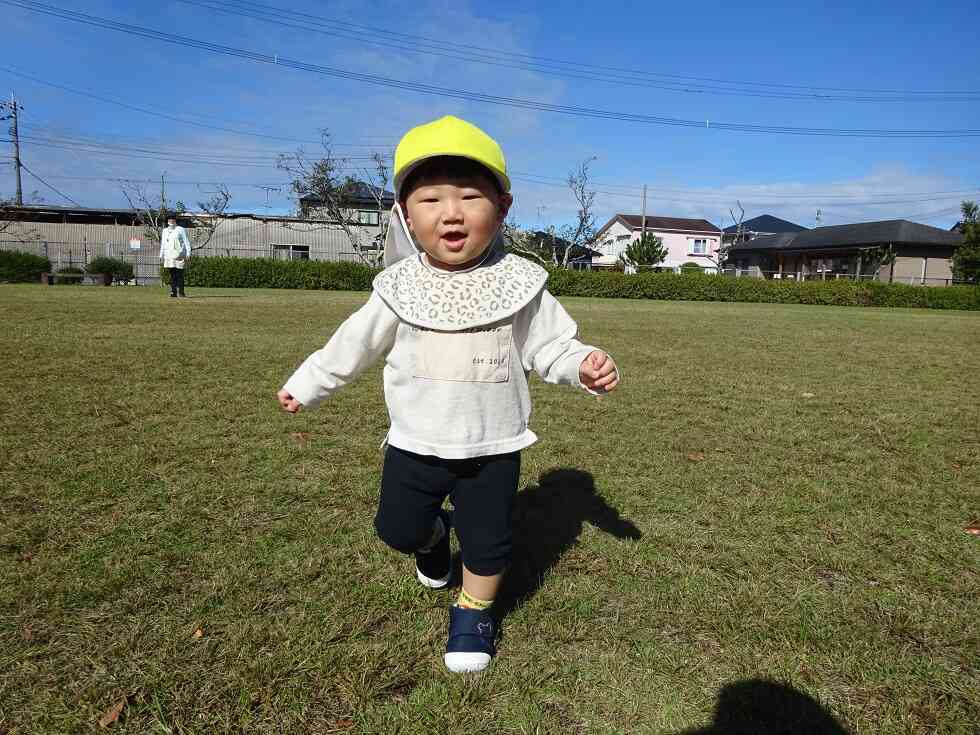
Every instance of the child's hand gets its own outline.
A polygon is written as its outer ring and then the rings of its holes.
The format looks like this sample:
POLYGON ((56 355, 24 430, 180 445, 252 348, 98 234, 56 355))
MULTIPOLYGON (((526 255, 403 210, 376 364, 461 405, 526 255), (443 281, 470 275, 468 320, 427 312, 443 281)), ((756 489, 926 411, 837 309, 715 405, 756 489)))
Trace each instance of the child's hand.
POLYGON ((606 353, 596 350, 589 354, 580 365, 579 376, 581 383, 590 390, 602 392, 611 392, 618 385, 619 379, 615 364, 606 353))
POLYGON ((292 413, 297 413, 302 408, 302 404, 289 393, 286 390, 282 389, 277 392, 277 398, 282 408, 286 411, 292 413))

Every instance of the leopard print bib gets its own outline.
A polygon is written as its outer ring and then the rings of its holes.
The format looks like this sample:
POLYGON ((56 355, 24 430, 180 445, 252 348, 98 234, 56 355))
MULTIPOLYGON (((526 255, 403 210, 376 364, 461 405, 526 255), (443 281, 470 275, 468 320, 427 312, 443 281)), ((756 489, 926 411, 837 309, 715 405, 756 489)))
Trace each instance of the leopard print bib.
POLYGON ((494 248, 483 263, 467 271, 449 272, 438 271, 423 263, 420 256, 406 258, 387 268, 374 279, 373 289, 403 321, 422 328, 443 331, 459 331, 495 323, 511 317, 535 298, 545 286, 549 274, 544 268, 516 255, 504 253, 494 248))

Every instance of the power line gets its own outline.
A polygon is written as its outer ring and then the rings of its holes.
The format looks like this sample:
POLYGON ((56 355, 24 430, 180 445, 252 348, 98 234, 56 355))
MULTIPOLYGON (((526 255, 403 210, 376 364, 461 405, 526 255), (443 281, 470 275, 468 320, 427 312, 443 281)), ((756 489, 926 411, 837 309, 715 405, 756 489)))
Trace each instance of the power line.
POLYGON ((308 32, 337 37, 411 53, 471 61, 497 67, 524 70, 561 77, 660 89, 685 93, 714 94, 805 100, 859 102, 900 102, 973 101, 980 96, 978 91, 957 92, 842 88, 717 79, 658 73, 552 59, 546 57, 509 52, 472 45, 461 46, 448 43, 443 39, 428 38, 252 2, 228 2, 221 0, 179 0, 186 4, 308 32), (290 17, 298 22, 283 20, 290 17))
MULTIPOLYGON (((265 134, 231 128, 226 126, 212 125, 148 108, 134 105, 112 98, 63 85, 36 77, 8 67, 0 65, 0 70, 15 76, 40 84, 74 94, 164 119, 215 131, 227 132, 239 135, 295 143, 321 145, 323 141, 265 134)), ((331 146, 342 147, 357 147, 376 148, 378 145, 362 143, 335 143, 331 141, 331 146)))
POLYGON ((4 4, 95 27, 124 33, 209 52, 276 66, 282 66, 316 74, 430 95, 586 118, 602 119, 655 125, 783 135, 892 138, 955 138, 980 137, 980 129, 912 130, 819 128, 700 121, 555 104, 529 99, 494 95, 413 82, 349 71, 194 39, 39 3, 20 0, 0 0, 4 4))
POLYGON ((35 173, 25 164, 22 161, 19 166, 26 171, 37 180, 60 196, 67 200, 78 207, 82 207, 82 205, 50 184, 35 173))

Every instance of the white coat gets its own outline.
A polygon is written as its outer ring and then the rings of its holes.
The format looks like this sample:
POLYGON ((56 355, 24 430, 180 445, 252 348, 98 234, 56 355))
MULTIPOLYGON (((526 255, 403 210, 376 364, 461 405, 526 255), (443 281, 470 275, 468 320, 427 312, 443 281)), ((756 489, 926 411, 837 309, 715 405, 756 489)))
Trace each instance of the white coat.
POLYGON ((184 228, 178 225, 172 228, 168 226, 162 230, 161 237, 160 257, 165 268, 184 268, 187 260, 191 254, 191 244, 184 228))

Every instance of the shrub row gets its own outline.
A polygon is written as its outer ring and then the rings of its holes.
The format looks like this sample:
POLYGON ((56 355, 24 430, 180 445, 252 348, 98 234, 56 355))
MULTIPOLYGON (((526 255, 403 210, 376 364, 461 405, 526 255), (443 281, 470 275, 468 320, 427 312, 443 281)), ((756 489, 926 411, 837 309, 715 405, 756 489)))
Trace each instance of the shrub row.
POLYGON ((51 264, 48 258, 24 252, 0 250, 0 281, 15 282, 23 282, 40 281, 42 273, 51 272, 51 264))
MULTIPOLYGON (((307 289, 365 291, 371 289, 372 281, 378 270, 359 263, 294 260, 277 260, 269 258, 250 259, 229 257, 191 257, 185 269, 185 282, 187 286, 204 287, 307 289)), ((169 272, 163 269, 163 282, 169 284, 169 272)))
POLYGON ((865 281, 836 280, 799 282, 698 274, 644 273, 632 275, 610 272, 554 270, 549 277, 548 288, 554 295, 613 298, 806 304, 980 310, 980 288, 971 286, 928 287, 865 281))
MULTIPOLYGON (((550 274, 547 287, 556 296, 673 300, 806 304, 980 310, 980 288, 971 286, 928 287, 865 281, 834 280, 795 282, 699 274, 645 273, 630 275, 614 272, 575 271, 555 269, 550 274)), ((378 270, 359 263, 214 257, 197 257, 189 260, 185 277, 188 286, 238 288, 277 288, 368 291, 378 270)), ((21 252, 0 251, 0 281, 37 281, 42 272, 50 272, 51 264, 46 258, 21 252)), ((169 272, 163 270, 164 283, 169 283, 169 272)))

